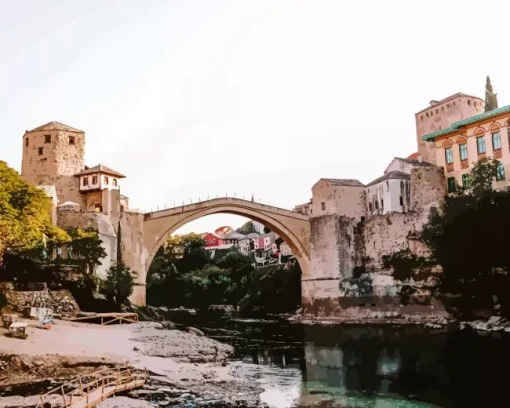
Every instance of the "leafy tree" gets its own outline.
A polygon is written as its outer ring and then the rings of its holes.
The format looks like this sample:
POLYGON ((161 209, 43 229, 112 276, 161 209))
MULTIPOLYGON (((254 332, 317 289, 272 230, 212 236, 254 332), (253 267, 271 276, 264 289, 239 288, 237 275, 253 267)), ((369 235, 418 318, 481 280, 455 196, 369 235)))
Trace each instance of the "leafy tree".
POLYGON ((69 240, 68 235, 62 230, 54 226, 51 219, 51 203, 44 191, 33 186, 22 180, 16 171, 11 168, 4 162, 0 160, 0 264, 5 253, 16 253, 52 242, 64 242, 69 240))
POLYGON ((493 184, 497 176, 499 161, 485 158, 478 161, 471 170, 469 177, 469 188, 466 190, 477 198, 482 198, 493 193, 493 184))
POLYGON ((256 233, 255 227, 254 226, 253 221, 248 221, 236 230, 236 232, 245 235, 247 235, 251 233, 256 233))
POLYGON ((127 304, 129 297, 133 292, 134 278, 136 275, 128 266, 122 263, 117 263, 108 269, 106 280, 101 283, 100 291, 109 301, 114 303, 119 306, 127 304))
POLYGON ((71 237, 71 241, 66 244, 72 257, 82 261, 85 268, 84 272, 91 272, 98 266, 102 264, 101 261, 107 254, 102 245, 102 241, 96 230, 86 230, 79 228, 70 228, 68 231, 69 236, 71 237))
POLYGON ((493 110, 498 108, 498 105, 497 94, 494 94, 492 85, 489 76, 487 76, 486 80, 485 101, 485 112, 493 110))

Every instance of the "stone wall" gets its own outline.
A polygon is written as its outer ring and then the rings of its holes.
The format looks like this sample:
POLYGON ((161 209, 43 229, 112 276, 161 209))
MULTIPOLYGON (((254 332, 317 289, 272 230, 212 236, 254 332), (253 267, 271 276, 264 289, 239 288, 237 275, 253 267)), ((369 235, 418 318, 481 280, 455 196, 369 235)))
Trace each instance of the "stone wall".
POLYGON ((39 291, 25 291, 5 290, 3 292, 6 297, 8 306, 12 311, 19 313, 26 313, 27 308, 34 307, 41 308, 39 307, 51 308, 55 314, 65 317, 74 317, 80 310, 78 304, 69 291, 65 290, 51 291, 47 290, 39 291))
POLYGON ((98 231, 98 234, 107 255, 101 261, 101 265, 97 266, 95 271, 96 275, 102 278, 105 278, 108 270, 113 263, 117 261, 117 235, 114 227, 109 217, 101 213, 95 212, 58 212, 58 226, 64 229, 81 227, 79 228, 92 228, 98 231))

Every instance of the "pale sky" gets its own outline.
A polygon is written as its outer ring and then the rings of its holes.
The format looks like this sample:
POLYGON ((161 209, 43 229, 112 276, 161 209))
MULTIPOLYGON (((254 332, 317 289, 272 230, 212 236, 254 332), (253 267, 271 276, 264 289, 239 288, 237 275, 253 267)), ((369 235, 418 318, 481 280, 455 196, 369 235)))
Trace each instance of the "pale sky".
MULTIPOLYGON (((402 1, 280 0, 189 0, 185 1, 139 0, 114 1, 0 0, 0 158, 20 171, 23 131, 54 120, 86 131, 86 163, 91 166, 102 163, 128 176, 121 183, 122 193, 130 197, 132 207, 147 210, 224 194, 248 197, 288 209, 311 198, 311 187, 320 177, 356 178, 365 183, 379 176, 394 156, 408 156, 416 150, 414 113, 427 107, 431 99, 440 99, 459 91, 484 97, 485 76, 489 73, 501 106, 510 103, 508 65, 508 29, 505 17, 509 15, 510 3, 502 1, 432 0, 425 2, 402 1)), ((186 225, 181 231, 206 232, 222 225, 238 226, 241 218, 217 214, 186 225)))

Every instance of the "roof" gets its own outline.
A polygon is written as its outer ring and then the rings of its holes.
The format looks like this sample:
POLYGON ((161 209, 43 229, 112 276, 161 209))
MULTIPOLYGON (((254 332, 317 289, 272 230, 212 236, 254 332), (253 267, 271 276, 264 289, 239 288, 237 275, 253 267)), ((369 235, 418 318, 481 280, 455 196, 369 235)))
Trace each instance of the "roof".
POLYGON ((422 140, 427 141, 434 141, 438 137, 455 131, 464 126, 496 116, 497 116, 503 113, 510 112, 510 105, 509 105, 476 115, 469 118, 453 123, 450 127, 434 132, 422 136, 422 140))
POLYGON ((52 121, 45 124, 35 128, 27 132, 32 132, 50 130, 56 130, 73 132, 80 133, 84 133, 83 131, 55 121, 52 121))
POLYGON ((124 195, 120 194, 119 198, 122 199, 127 200, 125 199, 129 199, 130 198, 124 195))
POLYGON ((71 201, 68 201, 64 202, 65 203, 59 205, 59 207, 66 206, 80 206, 79 204, 71 201))
POLYGON ((321 178, 319 181, 323 180, 337 186, 355 186, 364 187, 364 184, 359 181, 360 180, 352 179, 339 179, 325 178, 321 178))
POLYGON ((412 154, 407 157, 407 160, 416 160, 418 159, 420 155, 419 152, 416 152, 412 154))
POLYGON ((416 113, 416 115, 417 115, 431 108, 431 107, 440 105, 460 97, 467 97, 476 99, 484 101, 479 97, 475 96, 466 94, 461 92, 458 92, 445 98, 439 101, 435 100, 430 101, 430 105, 427 108, 423 109, 416 113))
POLYGON ((406 173, 399 171, 392 171, 378 178, 367 184, 367 186, 369 186, 380 183, 380 182, 391 179, 397 179, 408 180, 410 179, 410 175, 406 173))
POLYGON ((245 235, 238 233, 234 231, 231 232, 227 234, 222 238, 226 239, 243 239, 247 238, 245 235))
POLYGON ((407 158, 403 158, 395 157, 394 159, 403 161, 414 166, 419 166, 428 167, 435 166, 432 163, 420 160, 407 158))
POLYGON ((119 178, 124 178, 126 177, 122 174, 108 167, 101 164, 88 168, 74 175, 77 176, 86 175, 90 174, 99 173, 103 173, 118 177, 119 178))

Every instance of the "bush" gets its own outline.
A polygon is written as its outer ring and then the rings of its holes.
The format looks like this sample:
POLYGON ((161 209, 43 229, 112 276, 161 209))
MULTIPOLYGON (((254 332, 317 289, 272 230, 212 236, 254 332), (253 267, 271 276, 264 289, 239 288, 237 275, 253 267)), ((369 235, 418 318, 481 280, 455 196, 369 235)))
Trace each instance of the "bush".
POLYGON ((108 270, 106 280, 101 283, 100 293, 104 295, 107 300, 119 306, 125 305, 129 303, 129 298, 133 292, 134 278, 135 273, 126 265, 121 262, 114 265, 108 270))

